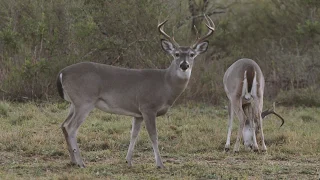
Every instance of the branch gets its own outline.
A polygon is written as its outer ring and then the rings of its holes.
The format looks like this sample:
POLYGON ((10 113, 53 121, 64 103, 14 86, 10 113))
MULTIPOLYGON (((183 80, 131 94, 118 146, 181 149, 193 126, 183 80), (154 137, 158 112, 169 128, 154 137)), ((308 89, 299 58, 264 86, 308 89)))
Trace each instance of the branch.
MULTIPOLYGON (((180 28, 183 24, 184 25, 185 22, 190 20, 191 19, 203 18, 205 16, 202 14, 198 14, 200 15, 192 16, 188 16, 183 20, 179 21, 177 25, 176 24, 176 28, 180 28)), ((212 12, 206 13, 206 15, 211 16, 209 15, 217 14, 221 14, 227 12, 225 11, 214 11, 212 12)))
POLYGON ((0 88, 0 92, 1 91, 8 94, 10 93, 0 88))
MULTIPOLYGON (((225 6, 219 5, 221 6, 216 6, 216 7, 209 10, 209 12, 204 13, 209 16, 216 14, 219 14, 226 13, 226 9, 229 9, 230 7, 240 3, 241 2, 236 1, 234 2, 233 2, 225 6)), ((203 14, 199 14, 199 15, 194 16, 190 15, 192 16, 188 16, 183 20, 179 21, 176 26, 178 28, 180 28, 184 23, 185 25, 185 22, 191 19, 202 18, 205 16, 203 14)))

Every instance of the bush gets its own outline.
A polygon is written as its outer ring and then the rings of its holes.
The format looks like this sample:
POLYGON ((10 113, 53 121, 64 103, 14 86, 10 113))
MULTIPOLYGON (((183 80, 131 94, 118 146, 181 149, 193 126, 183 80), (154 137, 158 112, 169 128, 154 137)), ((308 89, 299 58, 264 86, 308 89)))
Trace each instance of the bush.
POLYGON ((10 108, 9 104, 4 102, 0 102, 0 117, 7 117, 9 113, 10 108))
POLYGON ((48 99, 49 90, 52 86, 51 82, 56 78, 50 76, 55 68, 52 68, 50 62, 42 59, 39 61, 33 61, 29 59, 26 59, 23 65, 15 67, 13 65, 11 71, 7 74, 7 78, 2 86, 8 91, 7 96, 8 97, 13 100, 21 100, 44 99, 48 99))
MULTIPOLYGON (((162 52, 159 41, 160 37, 156 28, 158 21, 162 21, 170 15, 168 23, 164 27, 169 34, 174 31, 175 38, 182 45, 189 45, 193 39, 190 26, 194 19, 200 20, 203 12, 210 14, 216 25, 215 35, 209 38, 210 44, 208 52, 197 58, 190 83, 182 98, 187 101, 191 99, 220 104, 226 99, 222 83, 222 78, 225 71, 232 63, 241 58, 249 58, 255 60, 260 66, 265 76, 266 82, 265 94, 267 98, 275 98, 279 92, 315 86, 320 83, 320 64, 318 60, 320 56, 320 13, 317 9, 320 5, 318 0, 272 0, 268 1, 258 0, 233 1, 229 7, 224 0, 221 5, 216 1, 209 1, 201 8, 202 0, 195 0, 194 6, 198 5, 199 15, 190 16, 189 1, 135 0, 122 1, 82 0, 72 2, 65 0, 50 1, 40 0, 32 0, 27 3, 23 0, 3 0, 0 7, 0 97, 13 100, 25 99, 30 100, 46 99, 57 97, 55 85, 56 76, 60 69, 72 64, 84 61, 92 61, 112 65, 131 68, 168 68, 172 58, 162 52), (213 12, 219 8, 226 12, 218 15, 213 12)), ((205 25, 198 28, 204 33, 205 25)))
POLYGON ((150 67, 157 68, 166 67, 170 61, 165 58, 159 58, 165 54, 157 53, 162 50, 159 45, 159 37, 156 28, 158 15, 161 11, 165 12, 160 1, 149 2, 148 0, 133 0, 124 2, 98 1, 88 1, 84 0, 71 3, 65 0, 47 2, 43 0, 34 0, 27 3, 22 0, 13 1, 5 0, 0 8, 3 18, 0 24, 0 52, 3 52, 0 57, 0 81, 2 97, 13 100, 30 100, 47 99, 56 95, 55 80, 59 70, 71 64, 84 61, 93 61, 108 64, 133 68, 142 68, 150 67), (7 11, 10 7, 13 11, 7 11))

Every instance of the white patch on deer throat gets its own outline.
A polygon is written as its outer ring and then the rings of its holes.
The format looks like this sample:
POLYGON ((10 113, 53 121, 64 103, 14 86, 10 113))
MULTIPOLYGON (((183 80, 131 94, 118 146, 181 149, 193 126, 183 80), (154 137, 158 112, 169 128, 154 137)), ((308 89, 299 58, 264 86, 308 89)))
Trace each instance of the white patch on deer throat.
POLYGON ((181 64, 185 62, 190 66, 189 62, 187 61, 181 61, 179 65, 179 69, 177 73, 177 76, 182 79, 189 79, 191 75, 191 69, 190 67, 185 70, 181 69, 180 66, 181 64))
POLYGON ((186 69, 188 70, 182 70, 180 67, 179 70, 177 72, 177 76, 182 79, 189 79, 191 75, 191 68, 186 69))

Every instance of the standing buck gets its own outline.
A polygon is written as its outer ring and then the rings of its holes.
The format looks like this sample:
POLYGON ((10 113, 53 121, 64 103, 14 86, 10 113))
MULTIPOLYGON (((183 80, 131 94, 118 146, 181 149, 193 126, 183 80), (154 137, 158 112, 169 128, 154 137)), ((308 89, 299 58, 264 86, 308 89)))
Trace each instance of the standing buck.
POLYGON ((262 147, 262 151, 266 151, 267 149, 265 144, 262 123, 262 119, 269 114, 274 114, 278 116, 282 121, 281 127, 284 122, 283 118, 272 110, 269 110, 262 112, 263 106, 263 97, 265 82, 264 77, 260 68, 256 62, 250 59, 240 59, 231 65, 224 74, 223 81, 225 91, 229 100, 228 113, 229 111, 229 121, 227 139, 225 147, 225 151, 229 151, 230 147, 230 140, 232 128, 233 118, 235 113, 239 120, 239 127, 236 142, 234 148, 234 152, 239 152, 239 148, 242 134, 244 141, 245 147, 252 149, 255 151, 259 150, 256 138, 256 134, 260 131, 261 135, 262 147))
POLYGON ((145 123, 147 131, 151 140, 157 168, 164 168, 160 155, 158 147, 158 138, 156 126, 156 117, 165 114, 175 101, 186 88, 190 77, 195 57, 207 50, 208 42, 204 40, 214 33, 214 25, 211 19, 206 17, 208 24, 206 24, 209 30, 207 34, 202 38, 198 37, 193 45, 189 47, 180 46, 175 42, 174 38, 169 36, 163 31, 162 26, 168 21, 166 20, 158 25, 158 29, 161 34, 165 36, 167 40, 161 38, 161 45, 164 51, 173 56, 173 60, 170 66, 166 69, 129 69, 89 62, 80 63, 69 66, 60 71, 58 75, 57 84, 58 90, 61 97, 71 103, 69 115, 62 124, 61 127, 66 140, 72 163, 81 167, 85 166, 81 157, 76 138, 78 129, 88 115, 95 107, 106 112, 133 117, 130 143, 126 158, 128 165, 132 166, 132 157, 135 144, 143 119, 145 123))

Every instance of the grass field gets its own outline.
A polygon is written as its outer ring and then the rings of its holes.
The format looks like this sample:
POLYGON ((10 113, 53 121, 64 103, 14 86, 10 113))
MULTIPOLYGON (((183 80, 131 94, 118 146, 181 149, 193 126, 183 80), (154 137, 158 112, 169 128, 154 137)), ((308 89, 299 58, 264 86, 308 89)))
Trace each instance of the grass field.
MULTIPOLYGON (((159 147, 166 169, 156 169, 151 144, 144 126, 141 132, 134 153, 132 168, 128 168, 125 162, 125 157, 129 143, 131 123, 131 117, 111 115, 98 110, 93 111, 81 127, 78 136, 78 141, 82 155, 87 167, 82 169, 70 165, 66 143, 61 130, 60 125, 68 114, 68 103, 54 104, 44 103, 40 104, 30 103, 19 104, 6 102, 0 102, 0 179, 319 179, 320 169, 320 108, 286 107, 278 107, 276 111, 286 119, 284 126, 279 129, 280 121, 274 116, 267 117, 264 122, 264 129, 268 153, 259 153, 247 152, 242 145, 239 154, 227 153, 223 152, 227 131, 227 110, 221 107, 202 104, 178 105, 173 107, 167 115, 157 119, 157 123, 159 138, 159 147)), ((238 121, 236 119, 232 136, 231 146, 234 144, 238 121)))

